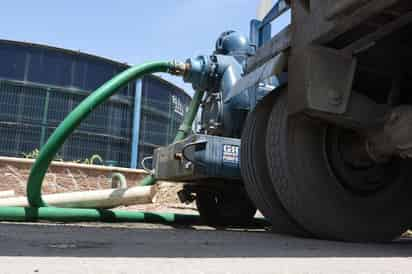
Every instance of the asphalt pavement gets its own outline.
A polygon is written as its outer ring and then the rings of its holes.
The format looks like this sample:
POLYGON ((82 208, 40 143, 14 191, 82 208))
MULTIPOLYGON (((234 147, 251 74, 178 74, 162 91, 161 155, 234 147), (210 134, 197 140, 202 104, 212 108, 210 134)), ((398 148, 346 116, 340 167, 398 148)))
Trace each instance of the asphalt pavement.
POLYGON ((191 273, 237 273, 305 273, 309 274, 328 273, 380 273, 385 274, 412 273, 412 240, 404 239, 386 244, 370 244, 348 243, 299 238, 271 233, 261 229, 247 230, 243 229, 225 230, 217 230, 207 227, 174 227, 162 225, 138 224, 16 224, 0 224, 0 274, 33 273, 51 273, 55 274, 78 273, 97 274, 114 273, 154 273, 158 274, 191 273))

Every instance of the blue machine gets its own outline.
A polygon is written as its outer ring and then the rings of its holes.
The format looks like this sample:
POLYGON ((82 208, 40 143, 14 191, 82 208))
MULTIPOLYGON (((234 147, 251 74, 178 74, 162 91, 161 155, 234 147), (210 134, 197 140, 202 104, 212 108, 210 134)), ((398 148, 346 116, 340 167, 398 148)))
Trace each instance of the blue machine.
MULTIPOLYGON (((184 81, 191 84, 195 90, 202 90, 206 92, 202 102, 202 109, 199 135, 194 135, 181 142, 156 150, 154 157, 155 177, 161 180, 177 180, 183 182, 203 180, 210 178, 219 178, 229 180, 241 180, 239 162, 239 156, 240 138, 247 115, 260 99, 273 90, 273 85, 255 85, 259 79, 251 79, 251 81, 244 77, 246 69, 246 59, 255 54, 256 46, 250 43, 248 38, 234 31, 228 31, 221 34, 217 41, 215 50, 212 55, 203 55, 186 60, 186 64, 189 68, 184 76, 184 81), (235 163, 228 162, 226 157, 231 149, 236 150, 235 163), (243 84, 246 79, 246 87, 250 85, 250 89, 245 89, 243 84)), ((282 82, 280 78, 275 80, 274 85, 278 85, 282 82)), ((264 67, 264 69, 271 71, 271 68, 264 67)), ((273 65, 280 61, 275 59, 273 65)), ((262 71, 261 75, 265 75, 266 71, 262 71)))
POLYGON ((246 59, 255 53, 255 47, 251 45, 246 37, 234 31, 229 31, 224 33, 217 39, 215 52, 209 56, 202 55, 187 61, 190 67, 189 73, 185 74, 184 81, 192 84, 194 89, 206 91, 206 96, 203 101, 200 133, 210 135, 239 138, 241 134, 242 126, 244 120, 247 114, 249 102, 248 98, 243 96, 236 101, 225 102, 232 96, 231 92, 236 83, 241 79, 244 74, 246 65, 246 59))
MULTIPOLYGON (((201 217, 209 224, 218 224, 249 223, 255 215, 256 208, 249 198, 241 176, 240 161, 240 152, 242 131, 248 115, 258 102, 284 82, 285 75, 280 76, 287 63, 287 56, 281 55, 266 63, 255 71, 249 72, 247 63, 256 53, 256 48, 263 45, 270 37, 270 25, 268 19, 261 21, 252 21, 251 40, 235 31, 228 31, 221 34, 216 43, 215 51, 210 55, 203 55, 189 59, 184 63, 179 64, 185 82, 190 83, 198 93, 204 93, 201 106, 201 120, 198 132, 177 143, 156 150, 154 156, 154 177, 158 179, 179 182, 183 182, 183 187, 178 196, 182 202, 189 203, 195 201, 201 217), (281 77, 274 78, 273 74, 281 77)), ((277 13, 281 11, 282 6, 277 5, 272 13, 277 13)))
POLYGON ((243 125, 250 107, 249 97, 241 95, 235 97, 232 93, 234 85, 245 75, 246 59, 255 53, 255 47, 249 43, 248 38, 234 31, 228 31, 221 34, 216 43, 216 48, 213 54, 209 56, 203 55, 190 59, 186 62, 190 68, 184 77, 184 81, 192 84, 194 89, 207 91, 202 103, 202 113, 199 134, 191 135, 184 141, 156 150, 154 156, 155 178, 162 180, 177 180, 183 182, 190 182, 215 178, 241 181, 239 162, 240 138, 243 125))
POLYGON ((157 179, 162 180, 182 181, 187 182, 214 179, 241 180, 240 167, 240 139, 228 138, 208 135, 194 134, 182 141, 166 147, 155 150, 154 163, 157 179))

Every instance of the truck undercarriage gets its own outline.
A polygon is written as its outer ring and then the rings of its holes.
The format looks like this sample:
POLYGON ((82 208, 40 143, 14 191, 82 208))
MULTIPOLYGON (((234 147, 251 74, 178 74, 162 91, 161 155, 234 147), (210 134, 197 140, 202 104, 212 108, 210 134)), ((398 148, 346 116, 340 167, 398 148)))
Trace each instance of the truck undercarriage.
MULTIPOLYGON (((257 51, 246 59, 242 77, 233 82, 228 95, 221 93, 222 113, 234 113, 235 109, 247 114, 247 120, 240 115, 230 117, 230 123, 241 123, 242 136, 222 131, 205 131, 208 134, 241 139, 240 160, 241 182, 237 186, 243 186, 255 205, 271 223, 274 231, 296 235, 352 241, 382 241, 395 239, 412 224, 412 214, 408 209, 412 188, 410 183, 412 163, 412 101, 409 65, 411 61, 410 46, 412 42, 412 3, 408 1, 340 1, 304 0, 300 1, 279 1, 262 21, 253 20, 250 40, 258 45, 257 51), (289 5, 291 9, 292 23, 269 41, 267 37, 269 23, 286 11, 289 5), (277 80, 275 84, 267 80, 274 75, 277 80)), ((205 185, 195 180, 190 183, 189 191, 196 200, 196 187, 205 185)), ((229 189, 235 189, 234 185, 210 178, 207 182, 214 181, 220 186, 224 185, 229 189)), ((231 208, 236 208, 245 203, 245 199, 240 198, 231 208)), ((203 112, 210 120, 212 108, 204 108, 203 112)), ((209 192, 222 193, 219 189, 206 188, 209 192)), ((215 129, 226 122, 215 123, 215 129)))
POLYGON ((291 1, 292 15, 292 24, 252 57, 250 68, 285 50, 289 53, 288 78, 287 85, 277 89, 275 95, 265 97, 250 115, 261 118, 249 118, 245 128, 255 128, 254 139, 250 137, 254 133, 244 132, 242 139, 242 163, 259 159, 259 167, 248 169, 245 164, 242 169, 248 190, 258 185, 261 191, 251 195, 262 212, 276 213, 270 219, 281 232, 299 231, 316 237, 354 241, 374 241, 389 240, 400 235, 411 223, 411 215, 407 210, 412 188, 409 180, 411 176, 410 142, 412 138, 409 64, 412 23, 412 4, 408 1, 291 1), (266 158, 262 160, 262 152, 266 152, 266 158), (252 146, 256 151, 250 153, 252 146), (270 190, 268 184, 276 191, 270 190))
POLYGON ((218 38, 214 53, 191 58, 184 62, 170 61, 147 62, 124 71, 94 91, 71 112, 56 129, 42 148, 30 172, 27 185, 27 207, 6 204, 0 207, 0 220, 5 221, 35 221, 39 220, 66 221, 156 221, 177 222, 181 216, 174 214, 159 214, 140 212, 109 211, 98 208, 66 208, 50 207, 42 197, 42 184, 50 164, 65 141, 90 113, 128 83, 151 73, 162 72, 183 77, 184 82, 191 83, 195 91, 193 98, 175 137, 173 144, 156 150, 153 158, 154 168, 139 184, 143 186, 153 186, 157 180, 178 181, 185 185, 179 196, 182 201, 196 202, 201 218, 212 225, 243 224, 252 221, 258 209, 271 224, 273 231, 301 236, 350 241, 389 241, 397 238, 412 225, 412 212, 409 208, 412 191, 412 101, 409 65, 412 58, 409 48, 412 44, 412 2, 404 0, 344 0, 340 1, 308 0, 279 0, 267 14, 258 20, 252 20, 250 39, 234 31, 226 31, 218 38), (291 24, 272 38, 270 23, 290 9, 292 17, 291 24), (201 111, 199 129, 193 134, 193 123, 200 107, 201 111))

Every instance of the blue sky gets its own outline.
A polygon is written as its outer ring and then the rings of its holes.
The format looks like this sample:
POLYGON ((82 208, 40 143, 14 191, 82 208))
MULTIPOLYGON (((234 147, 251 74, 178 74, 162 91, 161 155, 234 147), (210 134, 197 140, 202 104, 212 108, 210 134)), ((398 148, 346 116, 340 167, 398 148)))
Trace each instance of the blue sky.
MULTIPOLYGON (((130 64, 138 64, 145 61, 178 59, 182 60, 201 54, 210 54, 213 50, 214 44, 220 33, 226 30, 236 30, 249 35, 249 20, 256 17, 256 9, 260 0, 139 0, 82 0, 59 1, 53 0, 40 0, 32 1, 14 0, 2 2, 0 21, 1 28, 0 38, 46 44, 81 51, 106 57, 130 64)), ((186 89, 191 94, 190 87, 177 78, 161 75, 186 89)), ((288 19, 283 17, 279 23, 283 26, 288 19)))

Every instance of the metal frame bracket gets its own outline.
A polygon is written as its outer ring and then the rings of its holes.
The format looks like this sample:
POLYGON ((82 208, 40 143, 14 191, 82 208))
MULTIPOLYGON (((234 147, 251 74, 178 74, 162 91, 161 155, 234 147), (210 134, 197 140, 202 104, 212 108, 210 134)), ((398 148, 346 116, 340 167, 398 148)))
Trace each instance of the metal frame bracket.
POLYGON ((289 67, 289 113, 293 114, 301 112, 314 111, 318 111, 336 114, 342 114, 346 112, 351 91, 357 63, 355 58, 351 56, 342 54, 335 50, 318 46, 308 46, 301 50, 293 52, 290 58, 289 67))

